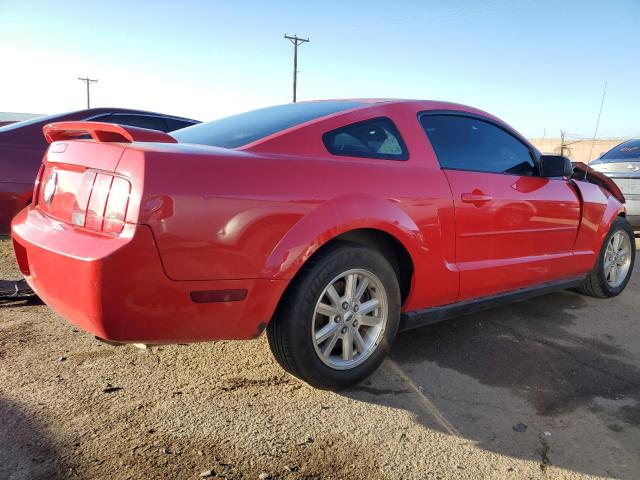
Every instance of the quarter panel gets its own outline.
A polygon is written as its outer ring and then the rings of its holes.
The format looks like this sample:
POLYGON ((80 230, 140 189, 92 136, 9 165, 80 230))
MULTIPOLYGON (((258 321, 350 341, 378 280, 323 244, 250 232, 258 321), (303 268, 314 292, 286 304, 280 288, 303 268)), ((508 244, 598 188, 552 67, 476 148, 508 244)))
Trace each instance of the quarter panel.
POLYGON ((357 228, 376 228, 389 232, 406 245, 414 259, 415 271, 414 286, 406 305, 421 308, 455 300, 458 288, 458 275, 453 262, 453 208, 449 187, 441 170, 387 160, 341 158, 337 160, 299 156, 269 155, 211 149, 180 154, 181 146, 163 146, 161 151, 137 152, 143 155, 125 154, 117 170, 121 173, 143 170, 144 184, 141 189, 140 223, 151 225, 167 276, 175 280, 201 280, 270 278, 291 279, 309 256, 322 244, 342 232, 357 228))
POLYGON ((624 206, 607 191, 597 185, 582 181, 573 181, 581 194, 583 204, 582 219, 574 247, 575 260, 586 270, 593 268, 603 241, 616 217, 624 212, 624 206))

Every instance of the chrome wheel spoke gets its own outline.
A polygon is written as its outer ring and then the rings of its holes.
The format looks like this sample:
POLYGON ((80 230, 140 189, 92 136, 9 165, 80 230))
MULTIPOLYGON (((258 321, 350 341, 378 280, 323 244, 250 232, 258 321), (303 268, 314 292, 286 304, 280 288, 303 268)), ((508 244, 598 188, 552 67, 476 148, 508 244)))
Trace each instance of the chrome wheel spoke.
POLYGON ((332 318, 341 315, 342 311, 339 309, 333 306, 328 305, 320 302, 316 308, 316 313, 332 318))
POLYGON ((353 302, 358 278, 357 274, 351 274, 346 277, 345 284, 345 296, 344 294, 345 301, 350 303, 353 302))
POLYGON ((337 307, 341 305, 341 298, 333 285, 331 285, 327 288, 326 292, 327 296, 331 299, 333 305, 337 307))
POLYGON ((365 277, 363 278, 362 278, 358 286, 353 299, 355 302, 359 302, 366 290, 369 284, 369 280, 365 277))
POLYGON ((605 276, 609 281, 609 277, 610 279, 612 269, 613 269, 614 264, 611 260, 605 267, 605 276))
POLYGON ((359 315, 357 318, 360 324, 366 326, 374 327, 381 323, 381 319, 379 318, 380 317, 359 315))
POLYGON ((353 336, 356 348, 358 352, 362 353, 366 350, 366 346, 365 342, 357 328, 354 328, 353 332, 353 336))
POLYGON ((335 323, 331 322, 326 325, 319 330, 315 335, 316 343, 319 345, 329 338, 333 335, 338 333, 339 325, 335 323))
POLYGON ((619 234, 615 234, 612 238, 611 244, 612 242, 612 248, 614 252, 617 252, 619 250, 620 242, 620 236, 619 234))
POLYGON ((347 327, 347 331, 344 334, 342 338, 342 360, 351 360, 353 356, 353 342, 352 329, 347 327))
POLYGON ((329 356, 333 350, 339 338, 339 336, 336 332, 330 339, 325 346, 322 351, 322 355, 325 357, 329 357, 329 356))
POLYGON ((365 315, 373 311, 377 308, 379 304, 379 300, 376 298, 369 300, 368 301, 361 304, 358 313, 361 315, 365 315))

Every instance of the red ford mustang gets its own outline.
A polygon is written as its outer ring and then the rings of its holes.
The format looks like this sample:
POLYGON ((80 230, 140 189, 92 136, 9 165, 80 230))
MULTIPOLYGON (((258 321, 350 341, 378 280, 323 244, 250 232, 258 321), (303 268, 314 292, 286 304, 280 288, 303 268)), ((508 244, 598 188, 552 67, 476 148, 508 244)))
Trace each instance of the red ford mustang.
POLYGON ((633 233, 625 218, 624 197, 606 178, 583 167, 574 170, 567 158, 543 155, 504 122, 478 109, 443 102, 384 100, 344 100, 298 103, 267 108, 183 129, 172 133, 91 122, 56 123, 43 128, 50 145, 36 183, 35 202, 14 218, 12 232, 19 267, 30 285, 48 305, 79 327, 103 339, 119 342, 163 343, 256 338, 265 328, 275 357, 285 369, 318 388, 341 388, 363 379, 380 364, 392 344, 396 332, 559 289, 575 287, 594 297, 614 297, 626 287, 635 259, 633 233), (93 140, 74 139, 89 134, 93 140))

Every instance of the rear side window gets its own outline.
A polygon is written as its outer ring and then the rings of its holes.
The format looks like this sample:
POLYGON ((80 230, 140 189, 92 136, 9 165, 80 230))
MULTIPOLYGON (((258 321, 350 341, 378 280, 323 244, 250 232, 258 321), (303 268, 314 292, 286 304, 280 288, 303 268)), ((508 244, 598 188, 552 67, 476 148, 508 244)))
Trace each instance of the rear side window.
POLYGON ((528 147, 514 136, 494 124, 475 118, 456 115, 427 115, 422 116, 420 120, 434 150, 441 167, 445 169, 463 170, 518 175, 535 175, 535 165, 528 147))
POLYGON ((408 160, 408 152, 400 133, 391 120, 385 117, 381 117, 356 123, 323 134, 323 141, 329 152, 335 155, 362 157, 378 159, 408 160))

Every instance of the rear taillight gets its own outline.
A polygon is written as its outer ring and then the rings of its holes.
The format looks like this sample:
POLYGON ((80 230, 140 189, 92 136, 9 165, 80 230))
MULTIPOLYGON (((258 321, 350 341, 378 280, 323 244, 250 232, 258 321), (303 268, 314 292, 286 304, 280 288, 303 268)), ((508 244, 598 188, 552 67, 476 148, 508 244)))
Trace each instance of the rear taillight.
POLYGON ((130 192, 130 182, 120 177, 114 177, 111 187, 105 211, 103 227, 103 231, 109 233, 120 233, 124 227, 130 192))
POLYGON ((84 174, 76 198, 72 214, 72 223, 94 231, 116 234, 121 233, 124 227, 131 186, 128 180, 110 174, 88 170, 84 174))
POLYGON ((88 171, 84 173, 80 186, 76 195, 74 207, 72 213, 72 223, 76 225, 85 226, 86 212, 96 175, 96 172, 88 171))
POLYGON ((41 182, 44 170, 44 164, 41 164, 38 171, 34 187, 34 189, 32 198, 32 202, 34 205, 37 204, 37 201, 40 189, 41 182))

